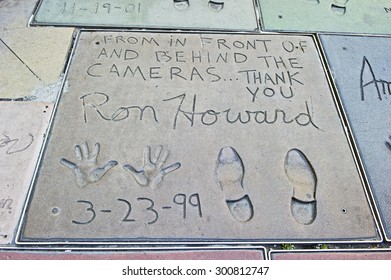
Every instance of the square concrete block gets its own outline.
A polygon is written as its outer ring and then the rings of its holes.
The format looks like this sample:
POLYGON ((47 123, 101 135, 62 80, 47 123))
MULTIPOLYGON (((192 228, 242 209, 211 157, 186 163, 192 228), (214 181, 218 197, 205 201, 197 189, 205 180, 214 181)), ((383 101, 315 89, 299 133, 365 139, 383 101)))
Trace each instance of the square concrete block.
POLYGON ((19 1, 3 0, 0 4, 0 86, 0 98, 8 98, 12 99, 25 97, 32 99, 47 101, 54 101, 60 89, 60 80, 65 64, 70 45, 72 41, 73 29, 69 28, 33 28, 27 26, 30 17, 36 4, 35 1, 19 1))
POLYGON ((37 13, 33 20, 33 24, 44 25, 110 27, 137 27, 183 29, 198 29, 209 30, 213 29, 222 30, 235 30, 252 31, 257 29, 257 22, 254 5, 252 0, 199 0, 195 1, 189 0, 129 0, 119 0, 105 1, 87 0, 79 2, 71 0, 42 0, 37 13))
POLYGON ((0 186, 0 244, 8 244, 13 241, 22 210, 38 159, 53 106, 48 103, 22 102, 0 102, 0 175, 1 179, 0 186))
POLYGON ((369 249, 367 250, 341 250, 333 251, 333 250, 296 251, 285 252, 281 251, 270 251, 270 259, 273 260, 391 260, 391 250, 373 250, 369 249))
POLYGON ((158 251, 154 250, 134 251, 125 251, 121 250, 115 251, 82 251, 64 252, 52 250, 22 251, 12 250, 14 251, 0 251, 0 260, 264 260, 265 258, 264 249, 223 249, 185 250, 179 249, 181 250, 158 251))
POLYGON ((391 130, 391 118, 389 114, 391 95, 390 83, 391 69, 388 62, 391 58, 388 50, 391 46, 391 39, 386 37, 337 36, 321 35, 321 39, 333 76, 356 142, 380 215, 386 234, 386 239, 391 240, 391 192, 390 185, 391 159, 391 147, 390 142, 391 130))
POLYGON ((96 241, 119 242, 166 241, 272 241, 281 240, 302 241, 325 240, 379 240, 376 225, 340 119, 312 36, 248 35, 106 32, 81 31, 60 99, 49 138, 34 186, 20 238, 20 242, 89 242, 96 241))
POLYGON ((262 25, 264 30, 273 31, 288 31, 311 32, 361 33, 382 34, 390 34, 391 32, 388 27, 391 15, 391 0, 286 0, 259 0, 261 13, 262 25))

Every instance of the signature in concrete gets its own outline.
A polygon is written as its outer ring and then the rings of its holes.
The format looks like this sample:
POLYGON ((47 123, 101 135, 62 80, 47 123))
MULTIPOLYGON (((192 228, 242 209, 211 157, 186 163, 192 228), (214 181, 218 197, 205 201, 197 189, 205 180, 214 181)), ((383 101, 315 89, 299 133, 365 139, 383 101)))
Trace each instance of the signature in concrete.
POLYGON ((3 136, 0 140, 0 149, 5 148, 5 153, 9 155, 27 150, 32 144, 34 141, 34 136, 30 133, 29 133, 26 141, 22 141, 28 143, 24 145, 20 144, 21 140, 17 138, 10 139, 12 138, 5 134, 3 134, 3 136))
POLYGON ((387 81, 382 79, 377 78, 373 69, 368 59, 364 55, 363 59, 360 76, 360 82, 361 100, 364 101, 365 99, 365 93, 368 88, 372 88, 371 92, 374 92, 379 100, 383 100, 385 98, 389 95, 391 95, 391 81, 387 81))

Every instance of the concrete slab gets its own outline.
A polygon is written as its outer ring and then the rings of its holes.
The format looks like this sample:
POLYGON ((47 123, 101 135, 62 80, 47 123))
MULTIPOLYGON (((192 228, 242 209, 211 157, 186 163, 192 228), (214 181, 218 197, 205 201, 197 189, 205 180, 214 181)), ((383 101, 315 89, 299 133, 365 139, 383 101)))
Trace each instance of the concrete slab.
POLYGON ((140 1, 136 0, 119 0, 105 1, 87 0, 82 2, 78 2, 71 0, 57 0, 53 1, 42 0, 40 4, 39 9, 33 21, 33 24, 46 25, 108 27, 135 27, 189 29, 198 29, 209 30, 213 29, 224 30, 235 30, 252 31, 257 29, 257 23, 253 0, 221 0, 217 1, 203 0, 199 1, 179 0, 163 0, 159 1, 149 0, 140 1))
POLYGON ((1 179, 0 186, 0 244, 8 244, 12 242, 15 236, 15 232, 19 221, 24 204, 41 148, 52 110, 52 105, 48 103, 22 102, 0 102, 0 122, 1 126, 0 131, 0 175, 1 179))
POLYGON ((263 29, 270 31, 288 31, 311 32, 336 32, 380 34, 390 34, 390 30, 388 26, 391 14, 391 0, 374 0, 370 1, 364 0, 271 0, 259 0, 261 9, 261 16, 263 23, 263 29))
POLYGON ((375 223, 348 143, 312 36, 193 34, 172 34, 82 31, 73 58, 38 175, 22 231, 21 242, 85 242, 196 241, 294 240, 301 241, 348 239, 352 241, 379 240, 375 223))
POLYGON ((344 250, 335 251, 331 250, 313 251, 292 251, 288 252, 276 251, 271 251, 270 256, 271 260, 391 260, 391 250, 373 250, 369 249, 367 250, 344 250))
POLYGON ((391 72, 388 62, 391 57, 387 52, 391 45, 391 39, 386 37, 335 36, 321 35, 321 39, 340 97, 342 101, 365 168, 369 183, 375 198, 386 233, 387 239, 391 240, 391 190, 389 186, 391 168, 389 163, 391 163, 390 135, 391 119, 388 113, 390 105, 390 94, 389 79, 391 72))
POLYGON ((114 251, 77 251, 69 252, 50 250, 42 251, 0 251, 0 260, 264 260, 265 258, 264 249, 235 249, 216 249, 194 250, 181 250, 161 251, 154 250, 134 251, 124 251, 120 250, 114 251))
POLYGON ((24 62, 20 60, 2 39, 0 39, 0 55, 2 59, 0 61, 0 96, 3 98, 17 98, 24 97, 28 93, 32 91, 35 87, 44 86, 40 79, 24 62))
POLYGON ((27 26, 30 17, 35 6, 34 1, 19 1, 3 0, 0 4, 0 54, 2 59, 0 61, 0 98, 9 98, 13 99, 27 97, 31 99, 38 99, 42 100, 41 96, 49 89, 54 97, 44 101, 54 101, 59 91, 60 80, 66 61, 66 59, 73 36, 73 29, 69 28, 32 28, 27 26))

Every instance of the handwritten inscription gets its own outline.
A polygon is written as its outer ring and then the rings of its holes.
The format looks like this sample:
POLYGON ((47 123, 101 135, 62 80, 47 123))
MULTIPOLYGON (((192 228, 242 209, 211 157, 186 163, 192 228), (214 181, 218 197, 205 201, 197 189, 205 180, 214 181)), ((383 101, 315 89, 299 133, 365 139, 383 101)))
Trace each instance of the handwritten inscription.
POLYGON ((1 199, 0 200, 0 209, 8 210, 9 213, 11 213, 12 207, 13 199, 9 198, 3 199, 5 198, 1 199))
POLYGON ((78 2, 65 2, 60 5, 62 9, 58 12, 62 15, 87 14, 104 15, 119 13, 129 14, 140 13, 141 11, 141 2, 131 2, 124 4, 119 4, 112 2, 97 2, 93 3, 83 2, 82 3, 78 2))
MULTIPOLYGON (((137 197, 135 203, 129 201, 123 198, 118 198, 116 201, 122 205, 123 209, 122 216, 118 217, 121 222, 126 223, 142 222, 146 225, 151 225, 157 223, 162 212, 180 211, 180 217, 185 220, 191 217, 196 217, 203 218, 200 195, 196 193, 189 195, 178 193, 174 195, 170 204, 158 207, 153 199, 146 197, 137 197), (133 206, 135 205, 147 214, 145 220, 141 220, 133 216, 133 206)), ((83 216, 72 220, 72 223, 78 225, 87 225, 92 223, 96 219, 98 215, 110 215, 114 211, 111 209, 98 209, 94 203, 88 200, 79 200, 75 203, 82 205, 83 212, 79 216, 83 216)))
POLYGON ((6 154, 10 155, 16 153, 22 152, 26 150, 31 146, 34 141, 34 137, 30 132, 26 137, 22 139, 16 138, 12 138, 5 134, 4 133, 0 139, 0 150, 4 148, 6 154))
POLYGON ((156 109, 152 106, 148 105, 144 106, 133 105, 127 106, 122 106, 118 108, 111 114, 105 111, 104 105, 108 103, 110 99, 109 95, 104 93, 98 92, 94 92, 81 96, 83 110, 84 122, 87 123, 88 119, 87 112, 91 110, 97 113, 102 120, 109 121, 115 121, 115 122, 124 120, 134 115, 141 121, 144 119, 144 114, 148 113, 149 118, 153 120, 154 122, 159 123, 157 116, 156 109))
MULTIPOLYGON (((249 123, 264 124, 273 124, 278 122, 286 124, 296 124, 300 126, 306 126, 310 125, 319 130, 313 119, 313 114, 310 110, 312 103, 305 101, 300 112, 289 115, 282 109, 278 108, 271 110, 266 109, 252 110, 245 109, 241 112, 236 112, 231 108, 216 109, 208 108, 197 110, 197 94, 193 94, 191 106, 187 109, 183 109, 187 94, 181 94, 161 101, 172 103, 176 101, 178 105, 176 110, 172 115, 172 129, 177 129, 178 123, 182 118, 190 127, 194 127, 197 123, 206 126, 210 126, 222 121, 227 124, 245 124, 249 123)), ((90 112, 95 112, 99 119, 116 122, 125 120, 133 116, 133 120, 143 121, 147 119, 153 123, 159 123, 158 118, 158 112, 156 108, 149 105, 141 106, 135 105, 119 107, 111 113, 107 113, 103 105, 107 104, 110 99, 109 94, 96 92, 81 96, 84 122, 88 123, 90 112)), ((275 95, 275 91, 269 87, 263 90, 264 95, 271 97, 275 95)), ((284 93, 280 87, 280 93, 285 98, 289 98, 293 97, 293 90, 288 93, 284 93)), ((254 92, 247 88, 253 94, 253 103, 259 89, 254 92)))
POLYGON ((227 124, 232 124, 237 123, 242 124, 246 124, 251 122, 259 124, 273 124, 279 121, 286 124, 295 123, 301 126, 311 125, 316 128, 319 129, 313 121, 311 113, 307 102, 305 102, 305 111, 293 116, 288 116, 284 110, 280 109, 276 109, 271 111, 265 110, 258 110, 254 111, 246 110, 244 112, 234 113, 231 108, 222 110, 208 109, 200 111, 196 111, 197 105, 197 96, 195 93, 192 99, 193 101, 190 109, 186 110, 182 108, 184 101, 186 98, 186 94, 182 94, 162 101, 172 101, 178 99, 179 103, 175 115, 172 128, 176 130, 179 119, 187 120, 189 125, 193 127, 197 121, 196 116, 199 116, 199 122, 203 125, 210 126, 216 124, 219 120, 223 121, 227 124))
POLYGON ((389 136, 388 139, 388 141, 385 141, 385 144, 389 151, 391 151, 391 136, 389 136))
POLYGON ((149 103, 132 102, 131 98, 133 94, 131 89, 125 95, 129 99, 120 106, 112 106, 119 101, 113 100, 114 93, 100 90, 83 94, 79 97, 81 101, 84 124, 94 119, 110 122, 128 121, 139 124, 160 125, 171 123, 171 128, 209 126, 217 124, 288 124, 300 127, 308 126, 320 130, 316 122, 311 98, 302 100, 308 81, 303 73, 306 69, 303 58, 307 53, 309 46, 307 40, 283 40, 276 44, 273 40, 257 36, 245 38, 234 37, 228 38, 204 34, 199 36, 198 45, 193 42, 193 38, 173 35, 164 37, 150 34, 137 35, 115 35, 108 33, 94 39, 91 43, 95 45, 92 62, 86 65, 85 74, 90 78, 95 80, 117 81, 123 83, 165 82, 197 84, 241 85, 244 100, 242 109, 235 106, 220 106, 218 101, 209 106, 199 102, 201 93, 184 91, 162 93, 163 99, 159 93, 153 104, 149 103), (295 101, 298 97, 302 98, 292 109, 290 102, 295 101), (273 101, 278 98, 283 102, 277 107, 273 101), (275 105, 270 107, 269 100, 275 105), (284 107, 289 105, 289 110, 284 107), (232 67, 232 71, 226 71, 232 67))
POLYGON ((361 100, 364 101, 366 92, 371 88, 371 92, 375 92, 379 100, 383 100, 383 98, 386 98, 391 95, 391 81, 389 81, 377 78, 375 73, 368 59, 364 55, 360 75, 360 82, 361 100))

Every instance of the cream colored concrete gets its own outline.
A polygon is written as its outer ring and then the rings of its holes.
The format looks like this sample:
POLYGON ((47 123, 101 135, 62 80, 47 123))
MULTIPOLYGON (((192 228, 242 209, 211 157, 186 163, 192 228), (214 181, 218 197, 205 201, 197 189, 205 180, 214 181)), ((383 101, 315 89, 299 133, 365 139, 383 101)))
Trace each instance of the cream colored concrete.
MULTIPOLYGON (((72 39, 73 29, 69 28, 58 28, 48 27, 42 28, 28 27, 28 21, 33 12, 35 1, 12 1, 6 0, 0 2, 0 53, 1 57, 0 64, 0 98, 18 98, 29 97, 34 90, 46 88, 54 84, 58 83, 64 68, 67 56, 72 39)), ((59 91, 53 91, 52 95, 56 96, 59 91)))
POLYGON ((15 233, 30 184, 46 132, 53 105, 49 103, 23 102, 6 102, 2 101, 0 104, 0 174, 1 179, 0 186, 0 244, 10 244, 15 236, 15 233))

